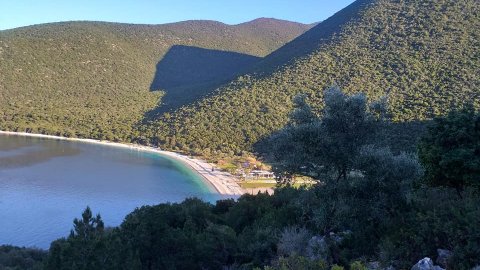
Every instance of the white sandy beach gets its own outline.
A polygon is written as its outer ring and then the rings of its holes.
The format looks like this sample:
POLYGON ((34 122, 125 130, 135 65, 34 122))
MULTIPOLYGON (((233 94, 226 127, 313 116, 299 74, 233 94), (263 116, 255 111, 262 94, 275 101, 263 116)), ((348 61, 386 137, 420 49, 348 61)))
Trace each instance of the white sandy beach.
POLYGON ((0 135, 8 135, 23 136, 43 138, 90 143, 99 144, 117 147, 127 148, 140 151, 152 152, 160 154, 180 161, 187 165, 200 175, 210 184, 215 188, 217 192, 223 195, 238 196, 246 193, 237 183, 234 176, 226 172, 221 171, 215 168, 214 165, 210 164, 205 161, 188 157, 178 153, 160 150, 159 148, 150 147, 134 144, 119 143, 89 139, 71 138, 57 136, 20 132, 0 131, 0 135))

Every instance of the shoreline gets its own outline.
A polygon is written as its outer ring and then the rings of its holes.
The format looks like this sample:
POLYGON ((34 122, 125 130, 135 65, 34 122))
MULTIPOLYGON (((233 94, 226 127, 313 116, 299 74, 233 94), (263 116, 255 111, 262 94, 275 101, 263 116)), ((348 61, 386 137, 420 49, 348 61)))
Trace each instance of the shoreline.
POLYGON ((79 142, 97 144, 115 147, 127 148, 133 150, 155 153, 174 159, 181 162, 190 168, 203 178, 207 185, 212 186, 220 195, 235 196, 241 196, 247 192, 239 186, 234 176, 226 172, 221 171, 205 161, 189 157, 178 153, 166 151, 157 148, 135 144, 120 143, 114 142, 91 139, 71 138, 59 136, 20 132, 0 131, 0 135, 8 135, 28 137, 32 137, 50 139, 79 142), (213 167, 215 171, 211 171, 213 167))

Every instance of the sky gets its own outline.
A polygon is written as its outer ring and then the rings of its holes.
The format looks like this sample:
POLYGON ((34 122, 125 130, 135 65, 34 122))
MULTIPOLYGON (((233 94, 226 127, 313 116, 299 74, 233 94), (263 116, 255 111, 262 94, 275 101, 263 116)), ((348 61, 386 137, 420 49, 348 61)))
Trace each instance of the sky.
POLYGON ((0 0, 0 30, 8 29, 42 23, 77 20, 151 24, 158 24, 197 19, 203 19, 220 21, 229 24, 236 24, 263 17, 282 19, 304 23, 310 23, 322 21, 353 2, 353 0, 0 0))

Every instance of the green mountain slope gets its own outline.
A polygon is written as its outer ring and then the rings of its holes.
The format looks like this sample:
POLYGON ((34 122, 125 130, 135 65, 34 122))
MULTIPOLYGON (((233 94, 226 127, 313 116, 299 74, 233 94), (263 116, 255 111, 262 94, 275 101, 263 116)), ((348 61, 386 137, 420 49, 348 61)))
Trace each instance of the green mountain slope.
POLYGON ((255 71, 264 74, 292 63, 296 58, 305 57, 321 48, 321 46, 331 41, 331 39, 349 23, 355 22, 355 19, 359 17, 360 13, 370 1, 356 1, 321 23, 321 26, 315 27, 296 38, 294 42, 290 42, 273 52, 257 64, 255 71))
POLYGON ((167 147, 206 152, 218 151, 236 153, 242 150, 251 150, 251 146, 265 136, 284 125, 292 106, 292 97, 299 93, 307 93, 311 102, 320 104, 324 88, 336 83, 347 92, 366 92, 372 100, 387 95, 393 119, 397 121, 421 120, 446 113, 453 106, 458 106, 467 101, 473 101, 476 107, 480 107, 479 75, 480 65, 480 5, 478 0, 359 0, 272 54, 258 64, 257 70, 267 70, 242 76, 195 105, 184 107, 173 114, 168 114, 156 122, 148 135, 167 147))
POLYGON ((156 105, 163 103, 172 109, 201 97, 219 85, 241 73, 260 59, 299 35, 312 26, 272 19, 261 19, 234 26, 212 21, 190 21, 161 25, 138 25, 92 22, 72 22, 48 24, 0 31, 0 129, 16 130, 116 140, 129 140, 135 136, 132 126, 143 119, 145 114, 167 108, 156 105), (179 71, 186 72, 184 77, 172 77, 179 71))

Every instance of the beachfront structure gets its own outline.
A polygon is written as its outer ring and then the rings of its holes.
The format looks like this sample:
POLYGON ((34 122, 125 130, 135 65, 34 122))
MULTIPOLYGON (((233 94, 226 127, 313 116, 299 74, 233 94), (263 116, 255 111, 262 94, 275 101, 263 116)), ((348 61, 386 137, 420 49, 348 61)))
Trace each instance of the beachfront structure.
POLYGON ((248 173, 247 177, 250 178, 274 178, 275 176, 273 172, 261 170, 252 170, 252 171, 248 173))

